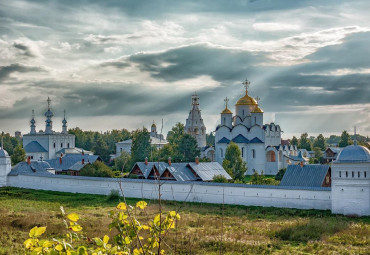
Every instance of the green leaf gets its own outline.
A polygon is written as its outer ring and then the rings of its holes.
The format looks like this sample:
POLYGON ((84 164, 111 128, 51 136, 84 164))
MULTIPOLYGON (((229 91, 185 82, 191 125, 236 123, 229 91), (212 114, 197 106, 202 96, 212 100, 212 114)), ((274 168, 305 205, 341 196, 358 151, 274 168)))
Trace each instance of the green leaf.
POLYGON ((103 246, 104 243, 103 242, 100 238, 93 238, 93 239, 97 245, 98 246, 103 246))

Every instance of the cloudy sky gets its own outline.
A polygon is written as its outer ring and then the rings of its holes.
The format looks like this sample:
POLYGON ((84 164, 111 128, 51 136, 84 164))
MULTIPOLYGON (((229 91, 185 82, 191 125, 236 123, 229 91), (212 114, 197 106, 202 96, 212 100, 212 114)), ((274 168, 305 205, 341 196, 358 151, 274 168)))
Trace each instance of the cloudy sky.
POLYGON ((191 96, 195 91, 200 95, 202 113, 208 132, 213 131, 218 123, 225 96, 229 97, 232 105, 243 95, 242 80, 251 80, 250 95, 261 97, 260 106, 265 111, 264 120, 280 124, 286 138, 307 131, 310 135, 338 133, 345 129, 352 131, 355 125, 361 134, 370 136, 370 1, 302 1, 290 0, 210 1, 87 1, 34 1, 0 0, 0 130, 28 132, 31 112, 35 108, 37 129, 43 129, 45 124, 43 114, 46 109, 46 98, 50 96, 54 113, 54 130, 61 130, 61 117, 66 109, 69 127, 79 127, 86 130, 107 130, 115 128, 135 129, 144 126, 149 127, 154 119, 158 124, 163 118, 165 134, 176 122, 185 122, 190 106, 191 96))

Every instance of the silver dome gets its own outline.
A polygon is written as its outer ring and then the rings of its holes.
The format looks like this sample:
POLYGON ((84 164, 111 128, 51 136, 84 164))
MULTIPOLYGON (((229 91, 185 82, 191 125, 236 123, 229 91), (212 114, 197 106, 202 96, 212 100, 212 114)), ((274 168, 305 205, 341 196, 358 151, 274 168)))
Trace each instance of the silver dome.
POLYGON ((370 162, 370 151, 365 147, 357 145, 351 145, 346 147, 341 151, 337 157, 336 162, 370 162))
POLYGON ((9 156, 6 150, 5 150, 0 147, 0 158, 2 158, 9 157, 9 156))

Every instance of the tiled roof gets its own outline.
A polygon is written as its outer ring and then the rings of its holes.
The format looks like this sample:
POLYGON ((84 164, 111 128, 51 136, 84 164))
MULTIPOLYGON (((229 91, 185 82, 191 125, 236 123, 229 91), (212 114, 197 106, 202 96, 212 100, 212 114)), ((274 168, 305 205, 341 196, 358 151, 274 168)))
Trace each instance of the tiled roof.
POLYGON ((47 152, 47 150, 41 145, 36 141, 33 141, 29 143, 24 147, 24 149, 26 152, 27 153, 43 152, 47 152))
POLYGON ((134 166, 130 172, 134 169, 135 165, 137 165, 140 170, 143 174, 146 179, 149 176, 150 172, 151 171, 153 166, 156 162, 148 162, 147 166, 145 163, 146 162, 137 162, 134 166))
POLYGON ((218 162, 201 162, 198 164, 194 163, 196 162, 187 163, 197 174, 202 180, 203 181, 212 181, 214 176, 217 175, 221 175, 225 177, 227 179, 232 179, 231 177, 225 170, 218 162))
POLYGON ((219 143, 224 143, 229 144, 230 142, 230 140, 225 137, 224 137, 217 142, 219 143))
POLYGON ((57 171, 61 171, 72 170, 79 171, 83 166, 88 163, 93 163, 97 160, 100 159, 98 155, 91 155, 83 154, 85 155, 79 154, 68 154, 62 157, 62 163, 60 163, 60 158, 59 158, 48 160, 45 161, 48 162, 53 169, 54 167, 57 171), (84 165, 82 164, 82 159, 84 159, 84 165))
POLYGON ((250 139, 250 143, 264 143, 258 138, 256 137, 251 140, 250 139))
POLYGON ((242 135, 240 134, 231 140, 234 142, 237 143, 249 143, 249 140, 242 135))
POLYGON ((290 186, 317 187, 321 187, 324 181, 325 176, 329 170, 329 165, 305 165, 302 167, 299 165, 288 165, 287 169, 279 186, 290 186))
POLYGON ((48 170, 54 170, 47 162, 43 161, 33 161, 35 162, 31 162, 29 166, 27 162, 21 162, 14 166, 9 174, 11 176, 15 176, 21 174, 29 174, 48 175, 53 175, 46 170, 50 169, 48 170))
POLYGON ((189 168, 188 168, 186 163, 172 163, 170 167, 169 165, 166 169, 168 169, 171 174, 175 177, 176 181, 196 181, 196 178, 189 168))

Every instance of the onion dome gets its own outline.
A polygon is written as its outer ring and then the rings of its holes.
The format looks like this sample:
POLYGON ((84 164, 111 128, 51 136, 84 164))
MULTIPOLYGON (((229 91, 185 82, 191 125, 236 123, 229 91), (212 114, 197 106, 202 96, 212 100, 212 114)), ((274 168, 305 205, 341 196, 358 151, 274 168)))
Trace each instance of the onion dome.
POLYGON ((365 147, 357 145, 351 145, 346 147, 339 153, 339 154, 335 162, 344 163, 351 163, 366 162, 370 162, 370 150, 365 147))
POLYGON ((223 114, 232 114, 232 113, 227 107, 220 113, 223 114))
POLYGON ((244 96, 237 101, 236 105, 258 105, 257 101, 252 97, 251 98, 248 94, 248 86, 246 86, 246 91, 245 96, 244 96))
POLYGON ((151 126, 152 128, 156 127, 155 123, 153 121, 153 124, 151 126))
POLYGON ((0 147, 0 158, 6 158, 10 156, 8 154, 7 151, 0 147))

